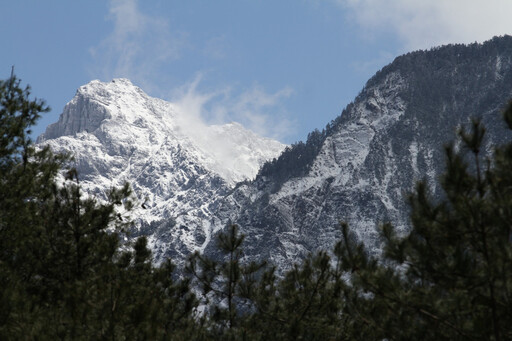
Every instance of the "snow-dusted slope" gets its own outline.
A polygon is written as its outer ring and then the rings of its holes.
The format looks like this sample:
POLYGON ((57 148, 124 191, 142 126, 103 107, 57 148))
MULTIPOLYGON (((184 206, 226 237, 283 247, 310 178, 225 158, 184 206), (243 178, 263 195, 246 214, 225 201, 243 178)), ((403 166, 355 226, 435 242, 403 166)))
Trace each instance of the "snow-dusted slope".
POLYGON ((209 224, 212 214, 207 205, 219 196, 223 196, 239 181, 253 178, 264 161, 278 156, 285 146, 277 141, 261 137, 247 130, 237 123, 215 126, 206 126, 199 122, 194 122, 177 106, 165 101, 150 97, 126 79, 116 79, 107 83, 93 81, 79 88, 75 96, 66 106, 58 121, 48 127, 45 133, 39 137, 38 142, 50 145, 57 152, 65 151, 72 154, 81 178, 81 184, 86 191, 101 198, 107 189, 129 182, 140 202, 133 214, 139 228, 138 233, 147 233, 156 247, 163 243, 162 253, 179 254, 183 255, 202 246, 209 238, 210 231, 209 224))
POLYGON ((239 212, 231 220, 238 223, 247 236, 245 253, 248 257, 261 258, 272 261, 283 269, 307 254, 319 249, 330 249, 340 236, 338 221, 346 220, 368 247, 378 250, 380 243, 376 229, 378 224, 390 221, 400 229, 408 229, 409 221, 406 194, 412 190, 416 181, 426 178, 435 196, 441 195, 440 187, 435 185, 444 167, 443 144, 454 139, 456 127, 469 123, 471 116, 480 117, 487 128, 486 150, 491 150, 493 144, 510 139, 500 115, 501 108, 512 95, 512 37, 494 38, 485 44, 447 46, 427 51, 416 52, 399 57, 370 80, 355 101, 328 127, 318 148, 295 147, 284 153, 269 171, 259 175, 254 182, 239 187, 222 202, 225 212, 239 212), (305 174, 283 180, 282 171, 292 169, 294 164, 301 165, 302 150, 317 150, 305 174))

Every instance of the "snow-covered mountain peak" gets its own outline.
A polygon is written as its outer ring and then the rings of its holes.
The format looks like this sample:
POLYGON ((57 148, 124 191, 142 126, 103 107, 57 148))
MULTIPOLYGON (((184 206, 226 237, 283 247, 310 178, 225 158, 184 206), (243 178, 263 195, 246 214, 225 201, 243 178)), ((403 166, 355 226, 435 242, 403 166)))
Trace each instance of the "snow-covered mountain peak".
POLYGON ((118 78, 108 82, 103 82, 94 80, 82 86, 77 90, 77 94, 71 103, 80 97, 84 97, 97 102, 107 107, 112 119, 113 118, 121 120, 125 123, 133 124, 138 121, 154 121, 174 119, 175 120, 177 112, 175 107, 171 103, 155 98, 150 97, 140 88, 132 84, 130 80, 122 78, 118 78))
POLYGON ((127 79, 119 78, 110 82, 92 81, 78 89, 75 96, 66 106, 58 121, 48 127, 45 133, 39 137, 38 142, 49 141, 57 139, 78 140, 91 140, 101 144, 109 156, 139 152, 138 157, 147 157, 159 151, 170 148, 182 148, 188 152, 191 159, 195 163, 219 176, 230 185, 248 178, 253 178, 262 164, 267 160, 278 156, 285 146, 277 141, 259 136, 237 123, 210 126, 203 123, 201 119, 192 117, 183 111, 181 107, 169 102, 149 96, 127 79))
POLYGON ((92 96, 96 96, 104 92, 130 93, 136 91, 142 91, 132 83, 129 79, 123 78, 116 78, 108 82, 103 82, 99 80, 93 80, 86 84, 79 87, 76 93, 87 94, 92 96))
POLYGON ((162 112, 166 112, 166 116, 172 116, 174 111, 171 104, 157 99, 152 99, 139 88, 135 86, 127 79, 115 79, 110 82, 102 82, 94 80, 80 87, 73 98, 65 107, 57 122, 48 126, 44 134, 39 137, 38 142, 69 135, 75 135, 81 132, 87 132, 92 133, 110 120, 116 121, 120 124, 136 124, 137 121, 156 120, 162 119, 162 112), (152 110, 156 105, 158 110, 152 110))
POLYGON ((58 121, 50 125, 38 139, 38 143, 48 145, 56 152, 68 152, 74 156, 74 165, 80 174, 82 188, 88 193, 102 198, 108 189, 129 182, 140 202, 132 213, 140 233, 159 226, 179 244, 174 251, 183 255, 195 249, 202 249, 207 242, 212 229, 213 217, 218 209, 208 205, 227 194, 238 181, 254 178, 263 163, 278 156, 286 146, 277 141, 259 136, 237 123, 218 125, 206 125, 196 113, 188 112, 185 107, 152 97, 126 79, 115 79, 110 82, 92 81, 80 87, 73 98, 65 107, 58 121))

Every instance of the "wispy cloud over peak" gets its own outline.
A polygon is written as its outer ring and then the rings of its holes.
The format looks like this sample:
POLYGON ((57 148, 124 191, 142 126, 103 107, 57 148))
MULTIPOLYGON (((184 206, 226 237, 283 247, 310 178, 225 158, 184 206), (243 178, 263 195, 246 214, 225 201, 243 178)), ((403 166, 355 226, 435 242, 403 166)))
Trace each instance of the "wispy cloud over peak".
POLYGON ((291 118, 284 105, 286 100, 293 95, 293 90, 288 86, 271 94, 257 84, 248 89, 240 90, 229 86, 218 88, 213 91, 204 91, 199 88, 203 75, 198 73, 193 81, 173 91, 171 98, 172 102, 176 104, 184 116, 186 121, 180 123, 184 126, 189 126, 213 124, 221 124, 227 122, 238 122, 247 128, 261 135, 274 138, 282 141, 295 132, 296 122, 291 118))

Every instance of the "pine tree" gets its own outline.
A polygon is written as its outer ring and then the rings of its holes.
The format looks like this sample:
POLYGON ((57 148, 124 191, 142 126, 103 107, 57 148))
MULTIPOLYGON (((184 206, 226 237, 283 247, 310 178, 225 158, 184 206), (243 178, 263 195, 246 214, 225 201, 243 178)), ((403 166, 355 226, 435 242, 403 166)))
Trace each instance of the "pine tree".
POLYGON ((237 225, 232 224, 226 227, 226 231, 221 231, 216 235, 217 246, 222 258, 216 261, 197 252, 190 257, 187 267, 188 272, 192 275, 196 284, 200 286, 210 310, 209 318, 213 325, 211 329, 215 332, 212 336, 234 338, 241 332, 239 328, 242 320, 246 318, 246 314, 251 308, 250 301, 252 293, 252 289, 257 281, 256 275, 266 264, 251 262, 247 264, 242 263, 243 253, 241 247, 245 236, 239 233, 237 225))
POLYGON ((247 318, 245 325, 253 339, 258 340, 318 340, 341 339, 344 334, 342 311, 343 301, 341 296, 343 284, 338 267, 333 265, 327 253, 322 251, 315 255, 311 255, 285 273, 284 277, 279 279, 274 275, 274 268, 266 272, 253 290, 252 299, 254 303, 255 310, 253 314, 247 318))
POLYGON ((40 309, 33 306, 33 301, 24 291, 29 284, 38 279, 35 274, 38 256, 32 249, 38 246, 37 237, 43 232, 39 227, 42 219, 39 214, 39 203, 37 199, 51 196, 52 188, 51 184, 62 164, 64 157, 52 155, 48 149, 36 151, 31 144, 30 135, 30 128, 37 120, 41 113, 50 110, 42 100, 29 100, 30 88, 21 89, 19 79, 12 75, 7 81, 0 81, 0 249, 0 304, 2 312, 0 316, 0 337, 7 339, 16 339, 15 334, 22 331, 29 337, 44 324, 39 321, 40 309))

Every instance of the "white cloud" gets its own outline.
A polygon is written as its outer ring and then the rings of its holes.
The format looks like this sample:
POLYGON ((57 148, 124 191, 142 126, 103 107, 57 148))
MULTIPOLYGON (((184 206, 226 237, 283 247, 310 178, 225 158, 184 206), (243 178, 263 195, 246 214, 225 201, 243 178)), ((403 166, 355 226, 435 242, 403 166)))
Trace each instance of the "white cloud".
POLYGON ((282 140, 295 132, 296 124, 290 117, 284 106, 284 101, 293 94, 292 88, 286 87, 274 93, 269 93, 261 87, 256 85, 246 90, 237 92, 231 87, 225 87, 212 92, 198 90, 203 75, 198 74, 192 82, 172 92, 172 100, 185 115, 186 121, 180 123, 185 127, 189 126, 197 130, 198 121, 201 125, 212 124, 220 124, 233 121, 240 123, 245 127, 261 135, 282 140))
POLYGON ((109 5, 109 14, 108 19, 114 22, 113 31, 95 47, 90 48, 90 52, 94 60, 95 64, 91 71, 92 75, 107 80, 117 77, 126 77, 141 85, 146 89, 154 87, 154 83, 149 81, 157 76, 159 68, 165 63, 177 59, 184 44, 184 36, 179 34, 172 34, 167 20, 157 17, 152 17, 141 12, 138 7, 137 0, 110 0, 109 5))
MULTIPOLYGON (((199 89, 203 76, 199 73, 190 83, 174 91, 172 101, 177 110, 178 114, 174 116, 178 126, 186 136, 192 139, 193 143, 209 155, 213 155, 216 161, 209 166, 230 181, 242 181, 240 174, 250 174, 255 175, 258 167, 250 155, 245 152, 241 154, 240 143, 244 146, 249 146, 256 141, 249 136, 244 136, 246 132, 241 131, 235 126, 212 126, 213 123, 221 124, 231 121, 240 122, 244 127, 264 136, 271 136, 278 139, 290 133, 290 125, 281 111, 279 116, 272 116, 269 112, 279 111, 283 100, 291 95, 291 90, 286 88, 275 93, 269 93, 256 86, 248 90, 235 95, 232 89, 228 87, 212 92, 206 92, 199 89), (242 141, 251 141, 248 145, 242 141), (210 120, 205 120, 206 116, 210 120)), ((270 151, 263 152, 279 151, 277 146, 271 147, 270 151)))
POLYGON ((290 97, 293 93, 292 88, 286 87, 274 93, 268 93, 259 86, 254 86, 227 102, 227 106, 234 120, 240 122, 245 126, 259 134, 272 137, 279 138, 286 136, 292 133, 294 128, 294 124, 291 120, 286 118, 285 111, 282 101, 290 97))
POLYGON ((427 49, 434 46, 450 43, 462 43, 481 42, 496 36, 507 34, 512 34, 512 21, 509 16, 512 11, 512 1, 508 0, 333 0, 347 10, 347 17, 361 27, 366 34, 377 39, 383 34, 389 33, 396 34, 407 50, 420 49, 427 49))

